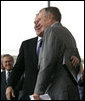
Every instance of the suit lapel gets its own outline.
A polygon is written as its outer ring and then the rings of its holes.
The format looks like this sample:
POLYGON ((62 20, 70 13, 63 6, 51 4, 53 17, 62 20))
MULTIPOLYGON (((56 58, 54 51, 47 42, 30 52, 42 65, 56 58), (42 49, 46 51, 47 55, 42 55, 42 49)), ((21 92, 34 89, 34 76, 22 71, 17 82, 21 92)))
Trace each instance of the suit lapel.
POLYGON ((3 84, 6 85, 6 71, 3 71, 2 80, 3 84))

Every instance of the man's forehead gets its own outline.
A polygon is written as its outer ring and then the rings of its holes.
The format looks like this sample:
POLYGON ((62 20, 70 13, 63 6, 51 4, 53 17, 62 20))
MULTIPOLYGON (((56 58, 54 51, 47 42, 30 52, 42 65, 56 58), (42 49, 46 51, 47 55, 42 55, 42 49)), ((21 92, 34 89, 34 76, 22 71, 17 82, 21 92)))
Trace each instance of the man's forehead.
POLYGON ((37 20, 37 19, 42 17, 45 13, 45 10, 40 11, 38 14, 36 14, 35 20, 37 20))
POLYGON ((45 10, 43 10, 39 12, 38 16, 45 14, 45 10))
POLYGON ((13 59, 9 56, 7 56, 2 59, 4 60, 11 60, 13 59))

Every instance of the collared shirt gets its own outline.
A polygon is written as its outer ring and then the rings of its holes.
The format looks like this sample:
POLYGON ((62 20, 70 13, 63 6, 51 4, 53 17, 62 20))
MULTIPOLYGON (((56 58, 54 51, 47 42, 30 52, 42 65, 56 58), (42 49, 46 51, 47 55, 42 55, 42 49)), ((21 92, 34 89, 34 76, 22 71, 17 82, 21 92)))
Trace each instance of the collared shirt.
POLYGON ((60 23, 56 21, 56 22, 55 21, 52 25, 51 23, 51 27, 55 25, 57 23, 60 23))

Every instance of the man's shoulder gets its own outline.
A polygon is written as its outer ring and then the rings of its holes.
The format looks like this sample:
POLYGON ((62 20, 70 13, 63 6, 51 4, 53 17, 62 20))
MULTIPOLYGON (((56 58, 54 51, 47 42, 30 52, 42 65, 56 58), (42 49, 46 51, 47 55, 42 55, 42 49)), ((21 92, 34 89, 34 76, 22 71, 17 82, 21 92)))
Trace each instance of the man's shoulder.
POLYGON ((4 70, 0 73, 3 74, 7 71, 4 70))
POLYGON ((5 70, 1 72, 1 77, 2 79, 5 74, 5 70))
POLYGON ((33 37, 35 38, 28 39, 23 41, 22 43, 25 44, 30 42, 35 41, 39 38, 37 37, 33 37))

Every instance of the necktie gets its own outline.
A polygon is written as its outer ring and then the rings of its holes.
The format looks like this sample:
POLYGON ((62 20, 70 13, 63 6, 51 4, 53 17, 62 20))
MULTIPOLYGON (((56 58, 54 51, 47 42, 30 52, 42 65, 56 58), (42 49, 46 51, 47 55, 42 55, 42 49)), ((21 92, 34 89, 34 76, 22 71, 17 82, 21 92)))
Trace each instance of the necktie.
POLYGON ((9 70, 7 74, 8 75, 7 78, 7 82, 8 84, 8 80, 11 72, 9 70))
POLYGON ((39 54, 42 43, 42 39, 40 39, 39 42, 37 50, 37 55, 39 58, 39 54))

